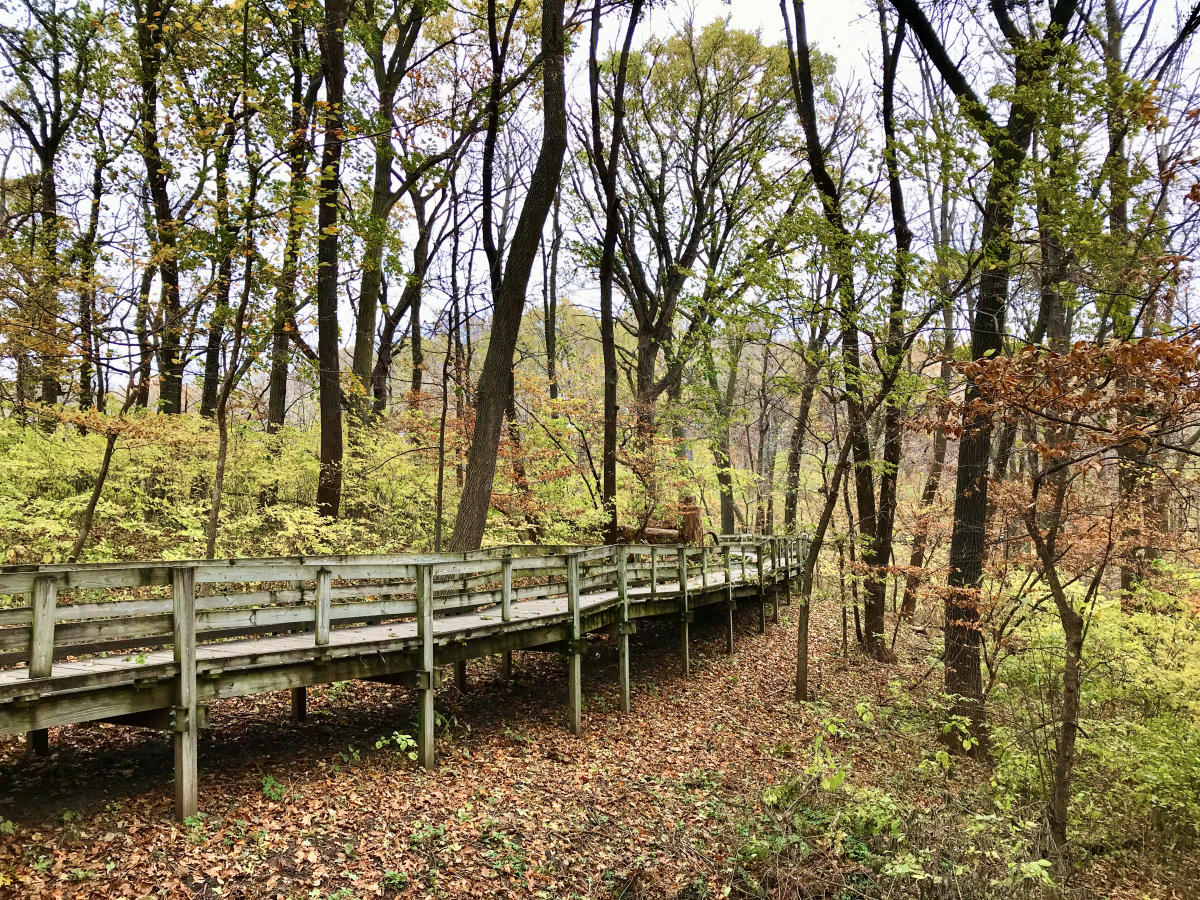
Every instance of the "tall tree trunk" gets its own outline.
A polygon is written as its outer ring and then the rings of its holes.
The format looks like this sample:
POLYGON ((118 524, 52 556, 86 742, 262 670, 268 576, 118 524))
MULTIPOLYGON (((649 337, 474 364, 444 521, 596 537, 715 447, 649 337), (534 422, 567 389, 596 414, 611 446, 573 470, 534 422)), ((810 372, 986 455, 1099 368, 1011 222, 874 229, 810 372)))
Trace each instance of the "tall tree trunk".
POLYGON ((510 244, 505 270, 494 297, 494 310, 489 344, 477 388, 476 418, 470 453, 450 548, 457 551, 479 548, 482 540, 494 481, 497 451, 506 405, 513 379, 513 358, 525 303, 525 294, 545 222, 559 183, 567 141, 564 65, 565 37, 563 28, 564 0, 542 0, 541 43, 543 58, 543 136, 537 162, 530 178, 528 192, 510 244))
POLYGON ((323 79, 323 73, 314 74, 306 92, 304 84, 304 27, 298 5, 293 5, 288 12, 290 31, 288 52, 291 69, 291 100, 290 129, 285 148, 288 167, 288 209, 282 268, 276 285, 272 324, 267 431, 273 434, 281 429, 286 419, 291 336, 288 331, 296 316, 296 292, 299 273, 300 244, 306 220, 300 208, 308 192, 307 167, 311 148, 306 136, 317 91, 323 79))
POLYGON ((419 402, 419 396, 423 389, 424 377, 424 355, 421 313, 421 292, 418 288, 412 296, 409 310, 412 368, 411 366, 410 388, 414 403, 419 402))
POLYGON ((220 381, 220 366, 226 320, 229 316, 233 269, 233 252, 236 233, 230 224, 228 170, 236 127, 231 116, 225 126, 214 164, 216 236, 216 278, 214 311, 209 322, 202 386, 200 416, 211 419, 215 414, 220 381))
MULTIPOLYGON (((805 134, 805 148, 810 170, 821 199, 823 214, 836 238, 830 249, 831 267, 838 275, 839 323, 841 331, 847 414, 847 439, 851 442, 854 467, 854 484, 862 546, 861 558, 864 568, 869 571, 880 564, 877 555, 877 513, 868 422, 863 411, 863 382, 858 327, 858 307, 854 284, 854 265, 851 237, 846 227, 837 186, 827 168, 823 144, 817 126, 817 115, 803 0, 793 0, 792 9, 795 21, 795 36, 788 28, 789 57, 794 97, 805 134)), ((884 581, 876 577, 867 580, 865 602, 866 650, 881 658, 887 654, 884 620, 886 595, 884 581)), ((787 20, 787 1, 781 0, 781 7, 787 20)))
MULTIPOLYGON (((887 368, 899 373, 904 367, 904 310, 909 274, 909 257, 913 236, 908 223, 900 171, 897 159, 897 144, 894 114, 894 91, 899 58, 904 45, 905 27, 901 18, 890 49, 885 9, 880 0, 878 9, 884 65, 882 99, 886 167, 895 245, 895 258, 888 305, 888 325, 884 349, 887 368)), ((902 449, 901 419, 907 403, 896 390, 889 390, 884 404, 883 425, 883 448, 874 554, 876 566, 885 567, 891 562, 898 490, 898 479, 902 449)), ((881 570, 873 576, 881 594, 885 594, 888 581, 881 570)), ((875 628, 883 625, 881 609, 875 628)), ((877 655, 885 655, 884 649, 876 649, 877 655)))
POLYGON ((139 282, 135 327, 138 346, 138 359, 136 383, 129 388, 135 392, 135 402, 137 406, 144 409, 148 407, 150 380, 154 350, 150 332, 150 291, 159 267, 151 261, 143 270, 139 282))
POLYGON ((177 246, 178 226, 169 193, 169 169, 161 150, 157 117, 160 75, 163 63, 162 27, 168 24, 169 10, 164 10, 162 0, 147 0, 134 10, 137 15, 136 35, 139 60, 138 75, 141 92, 138 129, 154 227, 153 252, 156 262, 160 284, 159 311, 162 321, 159 339, 160 410, 168 415, 182 412, 182 388, 185 362, 183 343, 184 318, 181 303, 177 246))
POLYGON ((325 113, 319 190, 317 256, 318 264, 317 285, 319 393, 321 465, 317 493, 317 509, 322 516, 336 517, 339 511, 343 476, 343 443, 340 386, 340 345, 338 324, 339 216, 340 167, 343 149, 344 87, 346 72, 344 33, 350 0, 326 0, 323 24, 318 31, 327 102, 325 113))
POLYGON ((603 392, 602 499, 605 516, 605 541, 613 545, 620 539, 616 495, 618 406, 617 401, 618 379, 613 291, 620 222, 617 177, 625 112, 625 90, 631 46, 644 0, 632 0, 621 57, 617 69, 611 100, 611 133, 607 153, 604 146, 601 124, 599 38, 602 8, 601 0, 595 0, 592 10, 588 65, 592 135, 591 156, 604 192, 605 221, 599 269, 600 295, 600 332, 604 373, 603 392))
POLYGON ((816 353, 825 340, 828 330, 828 316, 823 314, 819 325, 813 327, 804 355, 804 373, 800 399, 790 440, 786 466, 784 506, 784 526, 787 531, 793 531, 797 523, 800 467, 804 440, 818 381, 819 368, 816 353))
POLYGON ((60 377, 65 355, 60 333, 62 327, 60 321, 58 244, 61 224, 59 219, 56 168, 57 148, 41 153, 39 184, 41 267, 35 288, 38 295, 37 341, 41 351, 41 399, 44 404, 53 405, 59 402, 61 391, 60 377))
MULTIPOLYGON (((917 591, 921 579, 912 571, 924 567, 932 505, 936 499, 944 469, 947 439, 944 427, 939 426, 935 429, 932 440, 930 467, 922 490, 914 532, 909 564, 910 573, 906 576, 904 593, 901 604, 901 617, 910 622, 916 613, 917 591)), ((943 339, 938 383, 943 391, 948 390, 951 373, 950 362, 954 347, 953 312, 947 285, 943 285, 943 339)))
POLYGON ((107 159, 97 158, 93 168, 88 224, 79 242, 79 309, 81 353, 79 377, 79 407, 84 410, 94 407, 103 410, 102 377, 96 323, 96 243, 98 232, 100 206, 103 198, 103 178, 107 165, 107 159))
POLYGON ((355 419, 364 421, 370 406, 369 398, 375 357, 375 336, 378 306, 382 282, 382 265, 388 218, 395 202, 391 189, 393 151, 392 142, 394 92, 381 97, 376 128, 374 170, 370 209, 367 221, 352 361, 352 370, 357 379, 362 396, 355 395, 355 419))
POLYGON ((559 217, 561 197, 556 195, 551 218, 551 239, 548 254, 543 247, 544 264, 543 291, 543 324, 549 397, 552 402, 559 398, 558 360, 558 268, 560 247, 563 235, 559 217))
MULTIPOLYGON (((916 0, 891 0, 986 141, 991 161, 980 238, 981 256, 985 263, 972 322, 971 358, 978 361, 1002 353, 1012 254, 1012 234, 1022 168, 1029 148, 1043 81, 1056 59, 1062 37, 1076 10, 1076 0, 1062 0, 1054 5, 1043 37, 1013 41, 1015 74, 1007 123, 1002 126, 993 120, 947 52, 916 0)), ((960 444, 945 612, 945 683, 947 693, 955 698, 951 712, 970 720, 979 753, 986 751, 982 726, 984 717, 978 595, 982 579, 988 504, 988 465, 992 431, 990 419, 967 420, 960 444)), ((1007 37, 1014 30, 1004 7, 1000 4, 992 9, 1007 37)), ((968 380, 964 401, 968 410, 981 393, 973 380, 968 380)))

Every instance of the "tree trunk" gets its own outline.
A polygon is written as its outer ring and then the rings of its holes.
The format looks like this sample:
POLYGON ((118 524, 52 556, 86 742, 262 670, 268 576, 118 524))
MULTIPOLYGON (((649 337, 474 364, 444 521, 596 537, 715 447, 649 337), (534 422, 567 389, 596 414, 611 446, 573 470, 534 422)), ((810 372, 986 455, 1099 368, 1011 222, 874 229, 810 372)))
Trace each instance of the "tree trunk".
MULTIPOLYGON (((511 241, 505 271, 494 296, 494 308, 490 341, 478 384, 475 427, 450 549, 459 551, 480 547, 489 509, 505 406, 513 383, 513 358, 525 303, 525 294, 545 222, 558 187, 567 140, 566 108, 564 74, 565 40, 563 28, 564 0, 542 0, 541 42, 543 57, 543 137, 538 159, 529 182, 529 190, 511 241)), ((489 129, 489 139, 496 139, 489 129)))
POLYGON ((612 128, 609 147, 606 155, 602 137, 599 87, 600 67, 598 53, 602 6, 601 0, 595 0, 592 13, 588 64, 592 134, 592 160, 600 175, 600 182, 605 195, 605 221, 599 269, 600 295, 600 332, 604 373, 603 392, 602 502, 605 514, 605 542, 615 544, 620 539, 616 495, 618 407, 617 402, 618 378, 614 321, 613 287, 620 222, 616 181, 625 115, 625 89, 631 45, 644 0, 632 0, 622 53, 616 74, 611 101, 612 128))
POLYGON ((326 0, 324 22, 318 31, 327 102, 325 117, 319 193, 317 253, 318 264, 317 283, 319 392, 321 464, 317 493, 317 509, 322 516, 336 517, 339 511, 342 485, 343 440, 340 389, 340 346, 338 320, 339 209, 340 169, 343 146, 344 86, 346 71, 344 33, 350 0, 326 0))
POLYGON ((215 414, 220 381, 220 363, 226 320, 229 315, 233 268, 233 252, 236 233, 230 224, 229 205, 228 167, 235 135, 235 126, 231 118, 224 130, 222 143, 217 152, 214 167, 216 235, 216 278, 214 311, 209 323, 202 387, 200 416, 211 419, 215 414))
POLYGON ((141 153, 146 172, 146 180, 155 230, 152 247, 160 282, 160 312, 162 323, 159 340, 160 410, 168 415, 182 412, 182 386, 185 361, 183 343, 183 311, 181 306, 177 243, 177 225, 169 194, 169 170, 161 151, 157 118, 159 89, 158 82, 163 62, 163 46, 160 29, 167 24, 168 16, 164 13, 162 0, 146 0, 137 21, 136 34, 140 62, 138 73, 141 91, 140 128, 141 153))
MULTIPOLYGON (((981 258, 986 261, 972 320, 971 355, 975 361, 997 355, 1003 350, 1003 328, 1008 298, 1014 216, 1022 167, 1030 145, 1040 91, 1037 83, 1053 66, 1061 38, 1075 13, 1076 0, 1064 0, 1054 5, 1044 36, 1013 46, 1015 75, 1006 125, 995 123, 951 58, 916 0, 891 0, 987 142, 990 159, 990 174, 986 191, 980 240, 981 258)), ((979 754, 985 752, 978 593, 982 578, 988 504, 988 467, 992 428, 988 419, 967 422, 960 442, 948 587, 945 603, 945 691, 955 698, 951 712, 971 721, 979 754)), ((981 395, 973 380, 968 380, 965 398, 966 409, 981 395)), ((1000 11, 1002 31, 1012 25, 1000 11)))
POLYGON ((282 266, 276 287, 272 326, 267 432, 276 434, 285 422, 287 407, 287 386, 290 358, 290 325, 296 317, 296 292, 299 270, 300 245, 306 220, 300 209, 307 193, 307 165, 311 149, 306 138, 306 134, 317 89, 323 79, 321 73, 314 76, 306 93, 304 86, 304 25, 297 5, 289 8, 290 37, 288 54, 291 67, 291 103, 290 132, 286 144, 288 168, 288 211, 282 266))

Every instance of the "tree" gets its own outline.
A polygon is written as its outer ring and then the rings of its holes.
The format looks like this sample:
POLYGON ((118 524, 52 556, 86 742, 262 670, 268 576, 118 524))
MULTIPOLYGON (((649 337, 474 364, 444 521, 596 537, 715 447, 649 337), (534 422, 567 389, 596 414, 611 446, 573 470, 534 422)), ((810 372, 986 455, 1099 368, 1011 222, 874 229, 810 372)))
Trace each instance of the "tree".
MULTIPOLYGON (((1007 6, 991 4, 992 16, 1013 61, 1013 83, 1006 93, 1007 120, 1001 125, 948 52, 945 44, 915 0, 891 1, 987 146, 989 166, 980 242, 983 263, 971 332, 971 357, 978 360, 1001 354, 1012 261, 1012 233, 1021 172, 1048 85, 1047 80, 1075 18, 1076 0, 1056 0, 1045 28, 1028 34, 1019 29, 1007 6)), ((955 697, 954 713, 968 718, 977 737, 982 737, 983 708, 977 599, 981 579, 988 496, 988 466, 992 429, 989 419, 974 420, 960 439, 948 586, 945 602, 945 679, 947 693, 955 697)), ((967 403, 977 396, 976 388, 968 381, 967 403)))
POLYGON ((500 434, 512 387, 513 356, 525 302, 525 294, 544 226, 559 182, 567 141, 565 74, 564 0, 543 0, 541 8, 542 119, 543 131, 541 147, 529 183, 529 192, 508 245, 506 259, 502 261, 490 225, 491 181, 488 154, 494 154, 499 131, 499 103, 509 30, 500 38, 495 0, 488 0, 489 43, 494 76, 489 91, 489 120, 485 139, 484 198, 484 239, 492 278, 493 314, 489 344, 478 382, 475 426, 450 548, 457 551, 480 547, 490 503, 500 434))
POLYGON ((615 77, 607 99, 610 107, 607 149, 602 115, 601 86, 601 62, 599 55, 602 2, 595 0, 592 9, 588 64, 589 82, 590 142, 585 142, 589 160, 602 196, 603 224, 598 270, 600 297, 600 337, 604 364, 602 474, 602 501, 606 515, 605 539, 609 544, 618 542, 617 483, 618 374, 614 308, 614 281, 616 272, 621 200, 618 188, 620 158, 623 141, 626 105, 625 96, 632 43, 642 10, 643 0, 632 0, 620 54, 616 61, 615 77))
POLYGON ((321 170, 318 189, 317 256, 318 377, 321 443, 321 468, 317 492, 317 508, 323 516, 336 517, 341 506, 343 446, 338 313, 339 243, 339 195, 341 183, 341 162, 345 137, 345 98, 346 60, 344 34, 351 0, 325 0, 323 24, 317 29, 325 89, 321 170))
POLYGON ((56 174, 60 153, 83 107, 89 81, 99 58, 102 15, 82 2, 60 8, 58 0, 20 0, 15 17, 0 25, 0 52, 20 89, 0 101, 0 109, 14 122, 31 149, 38 163, 37 190, 38 233, 35 238, 37 266, 24 315, 30 348, 39 359, 41 401, 50 405, 58 402, 69 337, 63 335, 65 317, 58 298, 62 273, 59 257, 64 228, 60 221, 58 180, 56 174))

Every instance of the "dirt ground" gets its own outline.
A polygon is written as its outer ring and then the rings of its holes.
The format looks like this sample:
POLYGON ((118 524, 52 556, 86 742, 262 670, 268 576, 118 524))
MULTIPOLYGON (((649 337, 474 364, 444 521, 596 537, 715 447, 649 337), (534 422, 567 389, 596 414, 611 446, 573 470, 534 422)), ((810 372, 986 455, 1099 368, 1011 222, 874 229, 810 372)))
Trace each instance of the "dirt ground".
MULTIPOLYGON (((814 687, 822 704, 800 706, 792 700, 796 631, 785 606, 783 622, 758 635, 756 610, 746 606, 737 613, 736 654, 726 657, 720 615, 699 614, 693 629, 693 677, 681 677, 673 626, 646 622, 633 640, 634 710, 627 716, 618 710, 616 639, 595 638, 584 661, 585 733, 577 738, 567 731, 565 661, 554 653, 516 653, 513 682, 503 683, 495 660, 472 661, 465 693, 448 683, 438 695, 440 767, 427 774, 409 758, 408 735, 415 733, 411 690, 354 681, 310 690, 308 721, 291 721, 287 692, 215 703, 200 742, 200 816, 183 825, 173 822, 171 742, 162 733, 93 724, 51 730, 51 758, 29 757, 22 738, 0 739, 0 896, 298 898, 325 900, 375 897, 700 898, 738 895, 738 845, 758 813, 764 788, 802 768, 821 715, 853 713, 857 699, 885 700, 897 669, 919 679, 923 662, 884 667, 852 654, 850 664, 837 658, 838 621, 818 619, 814 637, 814 687)), ((1118 894, 1134 875, 1096 874, 1118 894)), ((905 765, 875 756, 869 766, 905 765)))

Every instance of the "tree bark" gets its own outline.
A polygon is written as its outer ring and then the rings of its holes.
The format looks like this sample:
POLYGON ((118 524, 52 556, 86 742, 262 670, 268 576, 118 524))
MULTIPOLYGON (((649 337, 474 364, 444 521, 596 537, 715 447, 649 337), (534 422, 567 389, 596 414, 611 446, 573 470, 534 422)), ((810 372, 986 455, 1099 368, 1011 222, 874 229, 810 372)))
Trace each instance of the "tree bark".
POLYGON ((338 322, 339 208, 340 168, 343 148, 344 88, 346 73, 344 34, 350 0, 326 0, 323 23, 318 32, 327 101, 324 128, 318 208, 317 274, 318 347, 321 464, 317 492, 317 509, 325 517, 336 517, 339 511, 342 485, 343 442, 340 385, 340 344, 338 322))
MULTIPOLYGON (((1036 118, 1038 79, 1045 75, 1056 58, 1058 44, 1076 9, 1076 0, 1062 0, 1054 6, 1044 36, 1033 40, 1019 38, 1004 6, 993 5, 993 12, 1015 52, 1015 81, 1010 97, 1008 122, 1002 126, 995 122, 949 55, 916 0, 891 0, 986 141, 990 158, 990 173, 986 190, 980 244, 985 263, 972 323, 971 358, 978 361, 1002 352, 1012 253, 1012 233, 1022 167, 1027 155, 1036 118)), ((985 750, 978 593, 982 578, 988 503, 988 468, 992 429, 989 419, 968 421, 960 442, 948 587, 945 603, 945 683, 947 693, 955 698, 951 712, 970 721, 981 754, 985 750)), ((973 380, 968 380, 965 398, 966 409, 981 396, 973 380)))
MULTIPOLYGON (((543 58, 543 138, 537 161, 529 182, 529 191, 514 231, 504 272, 496 290, 490 341, 478 383, 475 427, 450 549, 457 551, 476 549, 481 544, 492 492, 500 434, 513 378, 513 358, 525 303, 525 294, 543 229, 558 186, 567 139, 564 63, 565 55, 564 0, 542 0, 541 43, 543 58)), ((489 138, 495 140, 494 129, 489 129, 489 138)), ((493 17, 495 0, 489 0, 493 17)))

